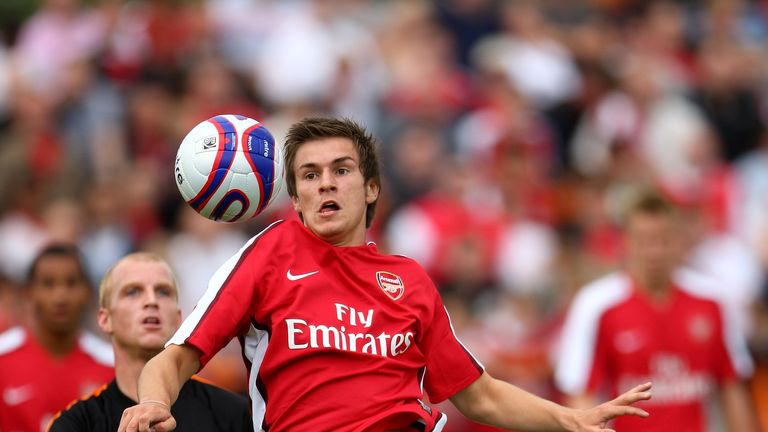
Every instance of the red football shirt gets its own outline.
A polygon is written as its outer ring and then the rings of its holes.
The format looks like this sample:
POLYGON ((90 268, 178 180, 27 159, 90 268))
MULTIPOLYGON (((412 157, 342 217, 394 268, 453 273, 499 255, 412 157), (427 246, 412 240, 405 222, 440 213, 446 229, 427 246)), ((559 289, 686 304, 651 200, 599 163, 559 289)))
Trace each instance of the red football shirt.
POLYGON ((4 432, 27 432, 44 431, 55 414, 66 407, 69 403, 101 386, 114 378, 112 346, 89 333, 83 333, 76 348, 62 358, 54 358, 40 346, 29 331, 20 327, 14 327, 0 335, 0 429, 4 432))
POLYGON ((605 390, 614 396, 644 382, 653 381, 652 400, 638 404, 651 414, 650 418, 622 417, 615 421, 615 429, 624 432, 683 431, 698 432, 706 430, 706 406, 708 398, 717 385, 737 377, 735 364, 745 364, 743 358, 748 356, 742 341, 735 340, 736 335, 726 330, 719 307, 715 301, 696 296, 676 285, 666 301, 657 304, 639 291, 627 275, 619 273, 602 278, 585 287, 575 299, 563 330, 560 361, 556 373, 558 385, 565 393, 575 394, 605 390))
POLYGON ((322 430, 347 431, 376 430, 394 418, 400 426, 421 419, 429 430, 440 430, 445 420, 434 409, 420 403, 425 389, 432 402, 440 402, 464 388, 480 376, 482 367, 455 337, 446 311, 435 287, 423 269, 412 260, 404 257, 379 255, 374 244, 356 247, 335 247, 321 240, 296 221, 276 222, 248 243, 213 276, 208 289, 192 313, 169 343, 178 344, 187 343, 200 350, 203 365, 234 336, 240 339, 249 368, 249 391, 252 399, 255 430, 317 431, 322 430))

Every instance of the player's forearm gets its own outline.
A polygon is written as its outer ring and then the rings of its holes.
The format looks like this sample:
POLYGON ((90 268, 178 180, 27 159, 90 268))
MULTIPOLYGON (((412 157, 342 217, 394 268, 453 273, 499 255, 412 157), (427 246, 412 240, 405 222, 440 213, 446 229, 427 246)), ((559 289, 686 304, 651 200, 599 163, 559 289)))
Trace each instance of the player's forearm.
POLYGON ((192 347, 171 345, 149 361, 143 369, 139 378, 138 389, 139 403, 150 401, 157 401, 170 406, 175 402, 182 386, 199 368, 199 360, 197 352, 192 347))
POLYGON ((478 419, 479 421, 497 425, 506 429, 512 429, 522 431, 565 431, 564 424, 568 422, 567 418, 570 410, 547 400, 543 399, 505 382, 496 380, 494 384, 495 390, 490 394, 495 395, 485 413, 485 419, 478 419))
POLYGON ((739 431, 754 432, 758 431, 758 424, 753 403, 743 383, 737 381, 733 381, 724 385, 721 391, 721 399, 726 419, 728 430, 733 431, 739 431))
POLYGON ((570 421, 573 410, 543 399, 505 382, 491 378, 488 374, 484 374, 477 382, 470 385, 475 387, 466 389, 451 399, 464 415, 477 422, 492 425, 506 429, 512 429, 522 431, 565 431, 569 430, 566 426, 570 421))

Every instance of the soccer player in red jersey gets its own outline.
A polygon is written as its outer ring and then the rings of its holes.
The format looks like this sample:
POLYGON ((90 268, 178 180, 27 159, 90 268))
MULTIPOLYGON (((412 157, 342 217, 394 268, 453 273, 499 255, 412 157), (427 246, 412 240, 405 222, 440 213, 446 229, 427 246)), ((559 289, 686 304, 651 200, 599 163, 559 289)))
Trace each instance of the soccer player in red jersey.
POLYGON ((572 406, 589 406, 602 394, 617 394, 623 386, 636 381, 653 381, 654 399, 638 404, 653 415, 641 422, 629 417, 616 418, 615 429, 623 432, 648 431, 702 432, 707 430, 707 406, 713 395, 720 396, 728 431, 756 431, 754 412, 742 381, 751 373, 751 360, 739 332, 729 326, 716 302, 694 294, 702 291, 702 277, 688 271, 677 270, 680 260, 680 223, 674 210, 660 195, 644 191, 630 207, 625 220, 626 261, 624 270, 603 277, 585 286, 574 299, 563 329, 556 380, 561 390, 570 395, 572 406))
POLYGON ((93 390, 113 378, 113 358, 110 346, 96 336, 81 329, 81 321, 92 293, 78 251, 74 246, 66 244, 54 244, 43 249, 34 260, 29 271, 25 294, 31 307, 30 327, 14 327, 0 335, 0 431, 43 431, 54 415, 74 399, 93 390))
POLYGON ((310 118, 291 126, 284 149, 287 189, 301 221, 276 222, 252 239, 212 277, 207 291, 163 352, 148 362, 139 379, 139 404, 125 411, 118 431, 171 431, 176 423, 168 408, 176 399, 180 386, 234 336, 240 339, 248 368, 254 430, 266 431, 441 431, 448 418, 422 401, 426 393, 435 404, 449 398, 461 412, 474 420, 508 429, 558 431, 605 432, 604 423, 617 415, 648 415, 631 404, 649 397, 650 384, 642 384, 612 401, 588 410, 567 409, 491 377, 456 338, 437 290, 423 269, 408 257, 379 255, 374 244, 365 242, 366 229, 371 224, 380 188, 378 161, 373 137, 349 120, 310 118))

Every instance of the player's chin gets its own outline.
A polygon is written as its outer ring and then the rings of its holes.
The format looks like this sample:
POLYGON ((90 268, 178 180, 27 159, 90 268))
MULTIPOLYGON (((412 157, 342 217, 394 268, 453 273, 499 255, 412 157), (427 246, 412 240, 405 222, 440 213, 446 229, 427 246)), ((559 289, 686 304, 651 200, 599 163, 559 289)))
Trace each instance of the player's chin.
POLYGON ((156 350, 154 349, 161 350, 164 348, 166 342, 170 339, 172 335, 164 332, 162 333, 146 334, 142 336, 139 340, 139 344, 143 349, 156 350))
POLYGON ((315 232, 318 237, 325 241, 333 244, 343 237, 344 232, 345 232, 341 224, 329 223, 324 223, 326 224, 321 224, 315 232))
POLYGON ((59 314, 51 317, 48 321, 48 327, 59 333, 70 333, 79 329, 80 323, 79 317, 75 315, 59 314))
POLYGON ((341 222, 335 218, 330 218, 317 216, 311 221, 310 226, 311 230, 321 237, 332 236, 338 233, 343 228, 341 222))
POLYGON ((146 341, 144 340, 139 342, 138 347, 143 351, 152 352, 150 353, 156 354, 162 351, 165 347, 165 343, 158 340, 146 341))

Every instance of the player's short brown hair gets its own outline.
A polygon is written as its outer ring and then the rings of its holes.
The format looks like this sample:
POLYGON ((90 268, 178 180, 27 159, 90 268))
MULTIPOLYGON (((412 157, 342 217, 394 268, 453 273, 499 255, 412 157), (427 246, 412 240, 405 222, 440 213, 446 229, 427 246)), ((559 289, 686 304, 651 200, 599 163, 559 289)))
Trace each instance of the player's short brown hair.
MULTIPOLYGON (((292 198, 297 196, 295 173, 293 165, 298 149, 305 143, 309 141, 326 138, 345 138, 352 141, 360 158, 359 165, 366 184, 371 181, 381 189, 379 161, 376 139, 360 125, 347 118, 340 119, 319 117, 310 117, 302 120, 292 125, 287 133, 284 148, 284 157, 285 179, 288 193, 292 198)), ((366 206, 366 228, 370 227, 374 217, 378 199, 366 206)))
POLYGON ((645 189, 638 192, 629 203, 623 216, 624 224, 628 223, 630 218, 637 215, 666 216, 672 218, 677 217, 677 210, 662 194, 655 190, 651 189, 645 189))
POLYGON ((112 279, 112 275, 115 269, 122 263, 128 261, 135 261, 156 262, 165 265, 168 269, 172 284, 172 288, 178 300, 178 284, 174 273, 167 262, 160 256, 154 253, 148 252, 135 252, 127 255, 120 259, 107 270, 101 280, 99 287, 99 307, 105 308, 109 308, 109 302, 114 286, 112 279))
POLYGON ((76 245, 69 243, 51 243, 43 248, 35 257, 28 269, 27 274, 27 281, 30 285, 35 279, 40 262, 46 258, 51 257, 62 257, 71 258, 77 265, 79 269, 80 275, 87 286, 90 286, 83 258, 79 249, 76 245))

